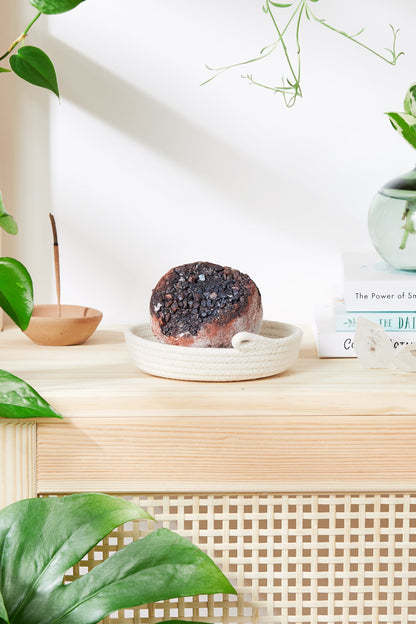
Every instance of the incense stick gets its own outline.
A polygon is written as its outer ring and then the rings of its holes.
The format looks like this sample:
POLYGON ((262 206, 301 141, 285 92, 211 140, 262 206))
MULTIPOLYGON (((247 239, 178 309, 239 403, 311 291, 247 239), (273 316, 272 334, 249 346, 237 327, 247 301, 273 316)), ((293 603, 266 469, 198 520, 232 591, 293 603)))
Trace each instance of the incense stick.
POLYGON ((54 256, 55 273, 56 291, 58 307, 58 316, 61 317, 61 297, 60 274, 59 253, 59 249, 57 233, 56 225, 55 220, 53 214, 49 213, 52 229, 53 236, 54 256))

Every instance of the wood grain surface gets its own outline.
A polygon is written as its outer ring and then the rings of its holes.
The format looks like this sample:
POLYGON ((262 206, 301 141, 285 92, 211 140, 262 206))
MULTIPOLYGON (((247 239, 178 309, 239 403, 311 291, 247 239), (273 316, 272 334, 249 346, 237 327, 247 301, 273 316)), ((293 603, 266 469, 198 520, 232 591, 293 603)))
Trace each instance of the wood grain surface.
POLYGON ((36 496, 36 424, 32 422, 0 420, 0 508, 24 498, 36 496))
POLYGON ((0 334, 0 344, 3 368, 20 376, 30 383, 65 416, 75 418, 95 417, 190 416, 224 415, 228 416, 325 415, 337 416, 368 415, 374 416, 416 414, 416 374, 384 370, 365 370, 356 359, 318 359, 314 342, 309 331, 304 337, 299 359, 291 369, 277 376, 244 382, 186 382, 153 377, 137 369, 129 357, 121 330, 97 330, 93 337, 83 345, 66 347, 47 347, 34 344, 17 329, 8 329, 0 334))
POLYGON ((356 359, 318 359, 311 334, 306 331, 299 359, 289 371, 271 378, 245 382, 217 383, 185 382, 152 377, 138 370, 131 361, 125 346, 122 329, 101 329, 84 345, 73 347, 44 347, 32 344, 18 329, 5 330, 0 336, 3 367, 30 382, 64 417, 63 421, 39 420, 37 424, 37 486, 40 493, 96 490, 120 492, 159 491, 407 491, 416 489, 416 375, 380 370, 364 370, 356 359))
POLYGON ((112 492, 208 492, 367 491, 399 491, 416 489, 416 422, 413 416, 402 416, 394 426, 390 417, 356 417, 352 419, 327 417, 258 417, 254 418, 213 416, 209 417, 144 417, 139 419, 107 418, 66 419, 62 424, 47 423, 38 428, 38 487, 41 492, 62 492, 98 490, 112 492))

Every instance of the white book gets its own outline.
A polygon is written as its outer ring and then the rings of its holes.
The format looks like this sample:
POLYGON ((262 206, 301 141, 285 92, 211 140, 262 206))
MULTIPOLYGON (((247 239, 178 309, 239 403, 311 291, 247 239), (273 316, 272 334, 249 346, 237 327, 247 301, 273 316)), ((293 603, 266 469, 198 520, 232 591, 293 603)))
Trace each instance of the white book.
POLYGON ((350 312, 367 311, 416 311, 416 272, 395 270, 375 254, 346 253, 342 255, 344 279, 344 298, 346 310, 350 312))
MULTIPOLYGON (((330 304, 316 307, 313 327, 318 354, 318 358, 357 357, 354 348, 354 339, 355 331, 336 331, 335 326, 334 307, 330 304)), ((409 332, 401 331, 397 332, 391 331, 387 335, 395 347, 403 346, 407 344, 412 344, 416 343, 416 332, 409 332)))
POLYGON ((416 311, 412 312, 404 311, 369 311, 347 312, 343 299, 334 299, 335 330, 339 332, 355 331, 357 322, 359 317, 363 317, 378 324, 387 332, 403 331, 406 332, 412 331, 416 332, 416 311))

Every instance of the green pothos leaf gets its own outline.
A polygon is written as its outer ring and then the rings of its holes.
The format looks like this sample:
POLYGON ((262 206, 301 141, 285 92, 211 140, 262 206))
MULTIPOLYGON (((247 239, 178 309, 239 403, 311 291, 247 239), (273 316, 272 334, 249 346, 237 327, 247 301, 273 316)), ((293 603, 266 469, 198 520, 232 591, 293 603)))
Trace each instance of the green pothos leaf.
POLYGON ((30 275, 22 263, 15 259, 6 257, 0 257, 0 306, 18 326, 20 329, 25 330, 29 323, 33 309, 33 287, 30 275))
POLYGON ((16 223, 13 217, 6 212, 3 201, 2 195, 0 190, 0 227, 4 229, 7 233, 12 234, 17 234, 18 228, 16 223))
POLYGON ((18 49, 17 54, 10 56, 10 65, 14 73, 24 80, 30 83, 50 90, 59 97, 59 92, 57 82, 56 73, 52 62, 46 54, 39 48, 32 46, 24 46, 18 49))
POLYGON ((408 90, 405 97, 404 102, 404 109, 405 113, 412 115, 416 117, 416 84, 413 84, 408 90))
POLYGON ((412 115, 405 113, 391 112, 386 113, 389 118, 392 125, 411 146, 416 149, 416 118, 412 115))
POLYGON ((0 68, 0 73, 4 73, 12 71, 11 70, 7 68, 1 67, 0 68))
POLYGON ((46 14, 58 14, 70 11, 80 4, 83 0, 31 0, 31 4, 40 12, 46 14))
MULTIPOLYGON (((52 408, 46 400, 42 398, 38 392, 23 380, 3 370, 0 370, 0 418, 28 418, 47 417, 62 418, 62 416, 52 408)), ((5 618, 2 615, 2 599, 0 593, 0 621, 5 618)))

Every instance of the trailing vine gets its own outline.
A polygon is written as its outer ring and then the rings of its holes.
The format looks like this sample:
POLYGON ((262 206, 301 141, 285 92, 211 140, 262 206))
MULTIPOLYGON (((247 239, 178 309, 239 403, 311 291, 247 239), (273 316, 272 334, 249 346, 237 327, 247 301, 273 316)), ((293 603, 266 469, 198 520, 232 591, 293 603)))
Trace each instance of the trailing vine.
POLYGON ((251 73, 241 75, 252 84, 282 95, 286 106, 292 107, 302 95, 301 78, 301 25, 305 19, 337 34, 357 45, 389 64, 394 65, 404 52, 397 52, 397 40, 398 30, 391 25, 392 37, 392 43, 390 48, 385 48, 387 54, 378 52, 363 42, 360 38, 364 31, 364 27, 352 35, 330 24, 323 18, 318 17, 310 4, 320 0, 301 0, 282 3, 271 0, 264 0, 263 11, 269 18, 277 37, 273 42, 263 48, 258 55, 242 61, 221 67, 211 67, 207 65, 207 69, 215 74, 202 83, 204 85, 210 82, 226 71, 237 68, 244 68, 249 65, 258 63, 274 54, 282 52, 287 68, 288 76, 281 78, 281 84, 267 84, 254 79, 251 73), (288 44, 289 36, 292 36, 291 42, 297 53, 290 53, 288 44))

